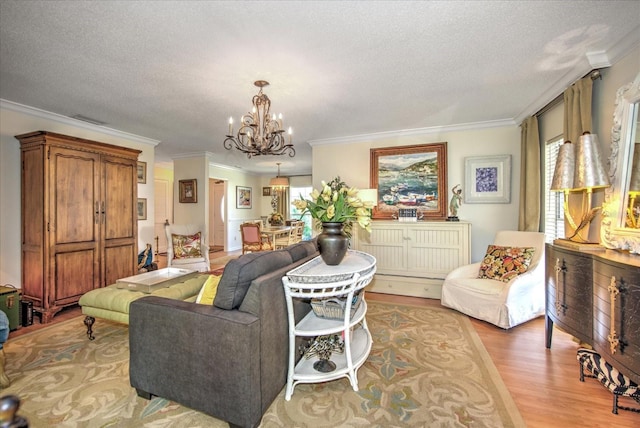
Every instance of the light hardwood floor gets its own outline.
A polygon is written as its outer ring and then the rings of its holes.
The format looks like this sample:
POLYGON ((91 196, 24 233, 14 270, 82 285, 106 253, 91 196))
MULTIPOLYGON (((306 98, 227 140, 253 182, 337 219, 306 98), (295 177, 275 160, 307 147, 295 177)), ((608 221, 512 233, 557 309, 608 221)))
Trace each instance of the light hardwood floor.
MULTIPOLYGON (((509 330, 504 330, 479 320, 471 319, 473 325, 491 357, 528 427, 533 428, 579 427, 583 428, 640 427, 640 414, 622 410, 616 415, 612 414, 612 395, 594 379, 585 379, 585 383, 579 382, 579 369, 575 353, 579 346, 571 336, 554 328, 552 348, 546 350, 544 334, 544 318, 541 317, 509 330)), ((367 292, 367 299, 431 307, 440 307, 440 300, 405 297, 367 292)), ((54 317, 52 322, 58 322, 81 315, 80 307, 75 306, 64 310, 54 317)), ((42 327, 36 316, 33 326, 25 327, 10 333, 10 339, 42 327)), ((211 253, 212 270, 219 266, 214 259, 235 253, 211 253)), ((620 404, 639 407, 639 404, 627 399, 621 399, 620 404)), ((164 260, 159 256, 158 261, 161 267, 164 260)))

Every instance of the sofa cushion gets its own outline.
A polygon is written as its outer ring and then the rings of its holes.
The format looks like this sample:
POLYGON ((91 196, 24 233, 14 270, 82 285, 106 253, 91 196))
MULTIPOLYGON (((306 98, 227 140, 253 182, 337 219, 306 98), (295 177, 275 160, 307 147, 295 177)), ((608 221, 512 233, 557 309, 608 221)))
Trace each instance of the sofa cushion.
POLYGON ((284 250, 272 251, 246 254, 228 263, 225 267, 214 302, 214 306, 223 309, 229 310, 238 308, 242 302, 252 281, 257 278, 267 273, 274 271, 292 263, 292 258, 288 251, 284 250))
POLYGON ((308 241, 302 241, 287 247, 286 249, 290 254, 294 263, 315 253, 317 250, 316 243, 316 239, 308 241))
POLYGON ((198 232, 192 235, 185 235, 171 234, 174 253, 174 258, 177 259, 187 258, 202 257, 201 250, 201 232, 198 232))
POLYGON ((487 278, 507 282, 519 275, 527 271, 535 251, 534 247, 511 247, 505 246, 489 245, 480 267, 478 278, 487 278))

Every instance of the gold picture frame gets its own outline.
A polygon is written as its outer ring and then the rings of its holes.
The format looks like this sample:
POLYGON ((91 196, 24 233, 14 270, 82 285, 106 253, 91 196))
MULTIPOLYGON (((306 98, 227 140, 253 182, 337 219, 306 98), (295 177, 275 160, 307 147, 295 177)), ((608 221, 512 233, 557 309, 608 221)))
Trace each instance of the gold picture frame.
POLYGON ((185 179, 183 180, 179 180, 179 203, 197 203, 197 179, 185 179))
POLYGON ((147 218, 147 198, 138 198, 137 201, 137 219, 140 220, 146 220, 147 218))
POLYGON ((447 142, 442 142, 426 144, 370 149, 370 187, 378 190, 378 200, 373 211, 373 219, 389 219, 398 218, 400 209, 415 209, 417 218, 426 220, 443 219, 447 218, 447 142))
POLYGON ((146 184, 147 168, 147 163, 142 161, 138 161, 137 164, 137 183, 142 184, 146 184))

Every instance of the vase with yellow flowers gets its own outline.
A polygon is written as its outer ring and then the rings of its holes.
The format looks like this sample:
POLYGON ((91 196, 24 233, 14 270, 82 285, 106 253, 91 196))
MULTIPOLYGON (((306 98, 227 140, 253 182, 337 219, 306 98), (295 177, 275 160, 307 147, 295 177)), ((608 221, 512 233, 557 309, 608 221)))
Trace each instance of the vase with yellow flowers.
POLYGON ((347 185, 338 176, 328 183, 322 180, 322 190, 314 189, 310 195, 310 199, 305 199, 301 196, 292 202, 303 215, 308 213, 322 225, 322 232, 318 236, 318 244, 321 257, 327 265, 339 265, 346 254, 349 244, 349 239, 353 223, 357 222, 365 230, 370 231, 371 218, 370 213, 374 205, 370 202, 363 202, 358 196, 358 189, 347 185))

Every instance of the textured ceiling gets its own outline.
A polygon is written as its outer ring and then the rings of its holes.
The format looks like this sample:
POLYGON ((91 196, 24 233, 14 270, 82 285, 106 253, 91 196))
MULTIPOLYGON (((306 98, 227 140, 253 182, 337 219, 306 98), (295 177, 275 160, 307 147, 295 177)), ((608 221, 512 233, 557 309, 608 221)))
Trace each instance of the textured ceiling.
POLYGON ((311 141, 328 140, 339 142, 369 134, 483 123, 519 123, 526 116, 534 113, 589 70, 614 62, 640 42, 640 1, 348 1, 177 1, 0 1, 0 99, 68 116, 81 115, 104 122, 106 127, 161 141, 156 150, 156 160, 163 161, 192 152, 212 152, 215 162, 262 174, 276 171, 275 162, 282 162, 283 176, 311 172, 311 141), (236 120, 250 109, 250 99, 257 91, 252 82, 263 78, 272 84, 265 89, 275 112, 283 112, 285 126, 293 126, 296 156, 250 158, 221 148, 230 115, 236 120))

